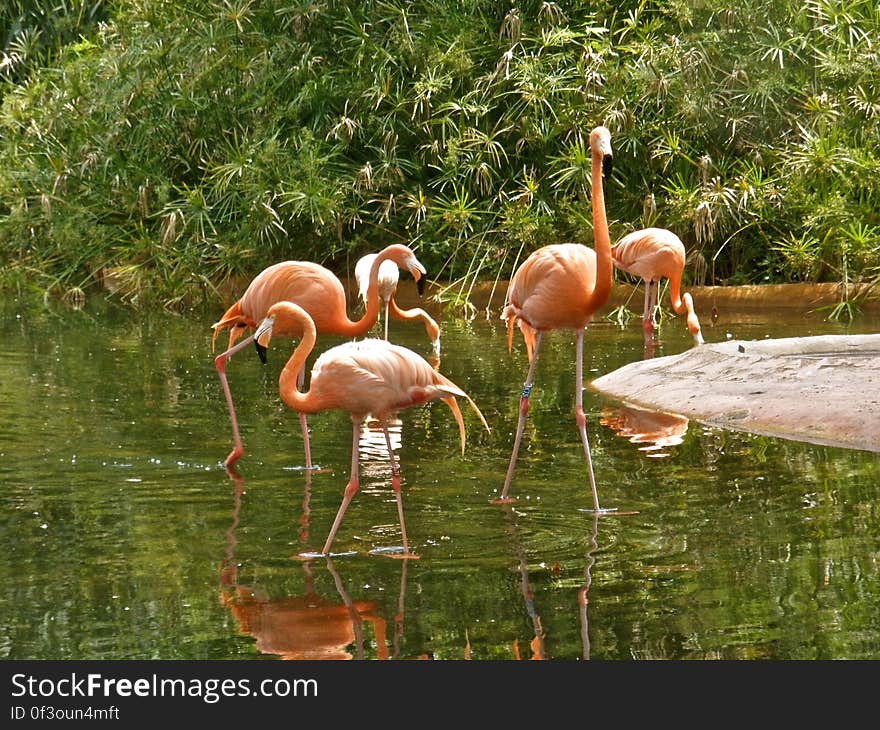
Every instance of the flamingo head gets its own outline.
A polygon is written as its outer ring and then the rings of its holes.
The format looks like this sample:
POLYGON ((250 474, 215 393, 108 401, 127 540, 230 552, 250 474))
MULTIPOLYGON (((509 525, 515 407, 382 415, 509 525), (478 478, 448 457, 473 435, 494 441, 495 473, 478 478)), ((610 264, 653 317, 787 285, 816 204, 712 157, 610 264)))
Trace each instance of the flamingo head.
POLYGON ((254 342, 257 353, 261 361, 265 364, 267 361, 267 355, 268 345, 271 338, 276 316, 275 314, 270 314, 257 327, 254 334, 254 342))
POLYGON ((605 126, 597 126, 591 131, 590 138, 590 146, 594 153, 601 156, 603 174, 606 178, 611 176, 613 165, 613 156, 612 152, 610 131, 605 126))
POLYGON ((268 309, 266 316, 256 328, 253 337, 258 353, 263 361, 270 341, 274 331, 281 337, 299 337, 304 341, 308 339, 311 347, 314 343, 316 332, 314 322, 308 312, 300 306, 290 301, 278 301, 268 309))
POLYGON ((422 276, 426 274, 426 268, 419 262, 414 253, 408 246, 401 244, 393 244, 383 249, 383 259, 387 258, 392 260, 397 264, 399 268, 407 270, 413 277, 418 284, 422 276))

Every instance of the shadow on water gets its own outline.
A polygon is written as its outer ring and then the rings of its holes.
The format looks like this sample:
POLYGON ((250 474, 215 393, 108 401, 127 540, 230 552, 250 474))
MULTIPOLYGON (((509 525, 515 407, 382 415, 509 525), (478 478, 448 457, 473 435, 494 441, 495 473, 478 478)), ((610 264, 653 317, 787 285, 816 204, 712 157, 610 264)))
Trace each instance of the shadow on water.
MULTIPOLYGON (((10 659, 432 658, 437 659, 877 659, 880 650, 880 455, 723 430, 584 393, 584 409, 600 495, 629 515, 598 519, 581 511, 592 503, 572 407, 574 337, 554 332, 542 347, 510 505, 490 504, 506 473, 526 362, 521 341, 509 352, 501 320, 444 318, 441 371, 471 394, 493 428, 487 434, 466 410, 467 448, 461 455, 456 424, 442 402, 401 412, 392 428, 393 449, 400 458, 408 537, 420 561, 394 560, 382 553, 402 541, 384 445, 365 432, 361 442, 362 484, 337 535, 332 560, 299 558, 321 547, 333 521, 350 471, 351 427, 347 414, 329 412, 308 418, 313 456, 321 470, 303 471, 300 423, 278 397, 278 374, 293 344, 263 366, 250 351, 236 356, 227 370, 247 451, 232 481, 221 463, 232 445, 229 419, 209 350, 213 311, 177 317, 90 304, 80 311, 7 307, 3 313, 0 388, 5 417, 0 424, 0 547, 9 557, 2 565, 0 657, 10 659)), ((740 321, 726 310, 717 321, 703 324, 706 341, 879 330, 877 318, 858 320, 848 327, 795 313, 763 318, 753 311, 740 321)), ((594 378, 645 356, 641 328, 597 321, 585 336, 585 379, 594 378)), ((692 346, 683 326, 663 328, 653 356, 676 354, 692 346)), ((396 330, 399 343, 430 356, 421 327, 396 330)), ((318 352, 341 341, 330 337, 318 342, 318 352)))

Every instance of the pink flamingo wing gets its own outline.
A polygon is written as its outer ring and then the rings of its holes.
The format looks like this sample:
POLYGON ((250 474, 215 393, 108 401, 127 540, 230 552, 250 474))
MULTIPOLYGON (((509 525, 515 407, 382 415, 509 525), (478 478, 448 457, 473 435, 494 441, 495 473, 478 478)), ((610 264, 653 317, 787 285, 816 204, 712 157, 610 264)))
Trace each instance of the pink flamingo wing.
POLYGON ((684 269, 685 253, 684 246, 679 237, 667 229, 648 228, 631 232, 622 238, 612 249, 612 255, 616 266, 622 270, 648 281, 656 281, 663 277, 672 279, 684 269))
POLYGON ((593 250, 580 244, 567 243, 547 245, 535 251, 518 269, 510 288, 509 300, 512 311, 534 329, 543 330, 566 328, 577 329, 587 325, 593 313, 590 301, 596 282, 596 256, 593 250))

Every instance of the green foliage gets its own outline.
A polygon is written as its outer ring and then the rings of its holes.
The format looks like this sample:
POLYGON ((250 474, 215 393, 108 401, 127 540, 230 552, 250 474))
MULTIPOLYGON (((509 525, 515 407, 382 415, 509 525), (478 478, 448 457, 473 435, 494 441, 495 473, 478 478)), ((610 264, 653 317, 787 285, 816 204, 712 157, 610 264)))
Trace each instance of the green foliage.
POLYGON ((434 276, 453 283, 456 301, 480 278, 506 277, 527 252, 546 243, 573 239, 591 245, 589 129, 601 122, 612 128, 616 169, 606 192, 613 237, 647 224, 668 227, 681 236, 695 260, 706 263, 706 283, 809 280, 863 281, 879 276, 880 260, 876 239, 880 206, 880 15, 870 0, 793 2, 789 0, 747 0, 733 8, 714 0, 699 3, 525 2, 511 6, 480 0, 282 2, 277 0, 66 2, 54 14, 21 0, 0 15, 6 39, 5 91, 0 118, 0 263, 10 280, 26 272, 48 290, 112 280, 121 297, 176 306, 232 275, 250 276, 280 258, 309 258, 332 266, 398 239, 414 245, 434 276), (44 39, 26 54, 12 55, 12 44, 27 45, 31 36, 44 39))
POLYGON ((5 0, 0 5, 0 88, 24 81, 32 69, 53 62, 65 46, 80 43, 82 35, 88 35, 98 23, 107 17, 105 0, 57 0, 49 4, 43 0, 5 0))

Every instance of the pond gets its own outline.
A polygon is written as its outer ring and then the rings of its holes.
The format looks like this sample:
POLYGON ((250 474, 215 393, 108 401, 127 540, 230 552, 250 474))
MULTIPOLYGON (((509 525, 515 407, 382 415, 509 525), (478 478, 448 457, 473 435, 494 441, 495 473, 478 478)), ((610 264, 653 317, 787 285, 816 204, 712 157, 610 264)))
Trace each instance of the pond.
MULTIPOLYGON (((0 462, 3 486, 0 659, 190 659, 315 658, 552 659, 880 659, 880 455, 710 428, 679 417, 656 426, 656 418, 585 390, 584 402, 600 500, 619 513, 598 517, 584 511, 593 504, 573 415, 574 336, 562 332, 545 337, 523 443, 511 490, 513 504, 495 504, 508 464, 527 359, 518 332, 510 354, 502 321, 444 315, 440 370, 474 397, 492 429, 488 434, 463 404, 468 442, 462 457, 455 420, 442 402, 402 411, 391 433, 401 469, 408 541, 419 560, 394 560, 401 538, 381 432, 368 431, 361 442, 362 484, 336 536, 333 559, 301 557, 320 549, 336 514, 350 470, 351 426, 347 413, 329 412, 309 416, 314 472, 305 472, 299 422, 278 398, 277 377, 293 345, 276 340, 263 366, 250 348, 235 356, 228 369, 246 451, 234 479, 221 465, 232 444, 230 423, 211 355, 210 326, 222 309, 180 315, 134 312, 94 300, 78 311, 58 306, 28 307, 10 300, 2 311, 0 462), (645 422, 654 421, 658 436, 647 438, 645 422)), ((825 322, 820 315, 765 313, 703 325, 706 341, 880 331, 876 315, 845 324, 825 322)), ((585 333, 585 378, 592 378, 644 356, 640 325, 598 320, 585 333)), ((664 322, 656 355, 677 354, 692 345, 681 321, 664 322)), ((431 348, 420 326, 392 322, 391 339, 428 357, 431 348)), ((342 341, 322 335, 318 351, 342 341)))

